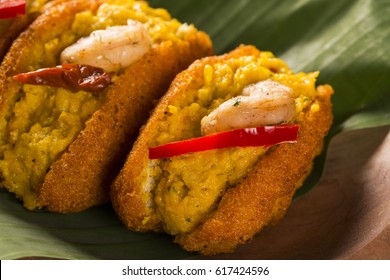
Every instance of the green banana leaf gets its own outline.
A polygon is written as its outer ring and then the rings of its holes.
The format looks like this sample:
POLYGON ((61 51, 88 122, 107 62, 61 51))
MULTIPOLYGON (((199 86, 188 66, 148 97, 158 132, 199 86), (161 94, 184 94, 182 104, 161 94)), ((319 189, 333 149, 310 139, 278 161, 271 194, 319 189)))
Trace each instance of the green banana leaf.
MULTIPOLYGON (((390 125, 390 0, 304 0, 288 1, 266 0, 181 0, 174 1, 150 0, 152 7, 164 7, 175 17, 184 22, 192 23, 209 34, 213 39, 216 54, 227 52, 240 44, 252 44, 263 50, 271 51, 277 56, 283 58, 294 71, 311 71, 320 70, 319 83, 330 83, 336 92, 333 98, 335 120, 328 141, 336 134, 347 130, 390 125)), ((109 205, 94 208, 78 214, 62 215, 44 212, 29 212, 10 194, 2 190, 0 194, 0 259, 24 258, 29 256, 74 259, 175 259, 192 257, 194 255, 184 251, 165 234, 143 233, 133 233, 125 230, 109 205)), ((299 195, 303 194, 315 186, 320 177, 326 157, 326 150, 316 161, 314 170, 299 195)))

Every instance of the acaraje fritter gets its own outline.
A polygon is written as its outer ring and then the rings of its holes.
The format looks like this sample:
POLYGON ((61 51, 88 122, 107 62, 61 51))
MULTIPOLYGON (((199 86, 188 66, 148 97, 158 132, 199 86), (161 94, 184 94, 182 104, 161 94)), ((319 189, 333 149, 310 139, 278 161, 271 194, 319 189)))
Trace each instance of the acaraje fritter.
MULTIPOLYGON (((191 25, 183 24, 172 18, 166 10, 152 8, 144 1, 106 0, 75 0, 54 2, 15 40, 0 67, 0 184, 25 202, 24 206, 29 209, 44 208, 50 211, 65 213, 77 212, 109 201, 109 186, 122 165, 141 126, 146 120, 156 100, 165 93, 176 74, 190 65, 195 59, 212 54, 212 45, 208 36, 191 25), (36 76, 41 83, 40 69, 60 71, 57 66, 63 64, 95 66, 110 76, 109 86, 97 93, 83 90, 72 90, 50 85, 32 85, 15 78, 36 76)), ((60 82, 62 77, 50 82, 60 82)), ((92 76, 86 83, 94 81, 92 76)))
MULTIPOLYGON (((269 52, 258 51, 255 47, 242 45, 228 54, 200 59, 176 77, 165 96, 161 99, 147 123, 142 130, 130 153, 124 166, 112 185, 111 196, 114 208, 126 227, 135 231, 165 231, 175 236, 175 240, 186 250, 199 252, 206 255, 233 251, 239 245, 247 242, 264 227, 278 223, 287 211, 296 190, 300 187, 312 168, 314 158, 321 152, 324 139, 331 125, 333 116, 331 103, 332 87, 328 85, 315 86, 318 72, 296 74, 282 61, 269 52), (225 135, 233 135, 237 131, 256 135, 262 129, 267 133, 277 128, 283 131, 298 127, 296 139, 271 146, 225 147, 233 140, 225 135), (205 146, 220 145, 221 148, 202 150, 202 142, 205 146), (210 143, 213 138, 218 138, 218 144, 210 143)), ((268 137, 259 133, 263 140, 268 137)))

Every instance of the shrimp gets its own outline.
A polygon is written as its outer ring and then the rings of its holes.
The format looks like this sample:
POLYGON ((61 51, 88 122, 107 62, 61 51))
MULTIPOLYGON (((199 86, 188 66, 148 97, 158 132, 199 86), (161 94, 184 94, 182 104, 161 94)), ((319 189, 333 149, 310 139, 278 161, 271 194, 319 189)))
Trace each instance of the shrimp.
POLYGON ((123 26, 117 26, 109 27, 104 30, 98 30, 91 33, 88 37, 84 37, 62 51, 60 59, 62 64, 69 63, 84 64, 102 68, 107 72, 117 72, 133 63, 143 56, 151 48, 151 39, 148 32, 142 23, 133 20, 129 20, 127 25, 123 26))
POLYGON ((242 90, 242 95, 232 98, 226 101, 201 120, 201 130, 203 135, 235 129, 277 124, 290 121, 295 116, 295 101, 293 95, 293 90, 289 87, 269 79, 246 87, 242 90))

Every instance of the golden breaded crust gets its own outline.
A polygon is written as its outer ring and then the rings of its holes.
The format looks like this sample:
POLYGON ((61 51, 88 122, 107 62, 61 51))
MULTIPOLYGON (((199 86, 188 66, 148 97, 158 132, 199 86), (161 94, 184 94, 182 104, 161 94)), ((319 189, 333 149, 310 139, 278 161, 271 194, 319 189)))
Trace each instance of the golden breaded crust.
MULTIPOLYGON (((166 41, 155 47, 143 57, 125 70, 108 90, 107 96, 104 104, 87 122, 85 128, 57 161, 53 163, 39 191, 38 202, 39 206, 55 212, 67 213, 80 211, 93 206, 109 201, 108 189, 111 181, 115 176, 125 159, 127 153, 131 147, 140 127, 148 117, 154 101, 165 93, 175 75, 185 68, 197 58, 212 54, 212 45, 208 36, 202 32, 198 32, 186 41, 166 41)), ((75 13, 85 10, 95 11, 103 1, 81 0, 77 1, 65 1, 46 10, 17 41, 11 52, 6 57, 0 75, 0 88, 7 92, 14 92, 20 85, 13 81, 3 82, 14 74, 29 71, 28 66, 30 61, 27 50, 33 50, 35 46, 48 41, 70 27, 75 13)), ((13 96, 0 96, 4 100, 13 96)), ((0 101, 0 109, 4 103, 0 101)))
MULTIPOLYGON (((292 196, 308 174, 312 166, 312 160, 320 152, 324 138, 328 131, 332 122, 332 112, 330 96, 333 92, 332 88, 326 85, 318 87, 319 97, 317 101, 320 109, 316 112, 309 110, 301 114, 297 121, 301 124, 298 143, 294 144, 284 144, 271 148, 265 156, 261 158, 252 171, 240 184, 228 190, 224 195, 216 210, 208 217, 206 221, 189 234, 178 235, 175 240, 185 249, 191 251, 199 251, 204 254, 212 254, 232 251, 238 245, 246 242, 265 226, 277 223, 282 218, 290 204, 292 196)), ((258 55, 259 51, 255 48, 250 46, 241 46, 227 55, 204 58, 193 63, 189 68, 178 75, 173 82, 169 90, 155 110, 136 142, 123 168, 113 184, 111 191, 111 195, 114 208, 123 222, 128 228, 139 231, 158 231, 162 229, 161 223, 153 208, 149 203, 150 197, 145 194, 147 187, 137 180, 149 163, 148 154, 148 144, 150 136, 158 127, 158 121, 163 118, 165 108, 183 94, 199 87, 203 82, 203 69, 205 65, 220 62, 226 59, 248 55, 258 55)))

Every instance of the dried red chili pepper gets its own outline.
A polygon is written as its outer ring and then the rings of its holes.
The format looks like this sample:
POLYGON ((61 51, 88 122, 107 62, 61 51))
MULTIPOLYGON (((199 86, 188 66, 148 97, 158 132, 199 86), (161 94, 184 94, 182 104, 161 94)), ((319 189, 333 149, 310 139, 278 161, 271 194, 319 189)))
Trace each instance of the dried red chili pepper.
POLYGON ((99 92, 108 87, 111 81, 111 77, 103 69, 87 65, 71 64, 64 64, 51 68, 45 68, 30 72, 19 74, 13 77, 16 81, 27 84, 42 85, 65 88, 74 91, 82 90, 90 92, 99 92))

